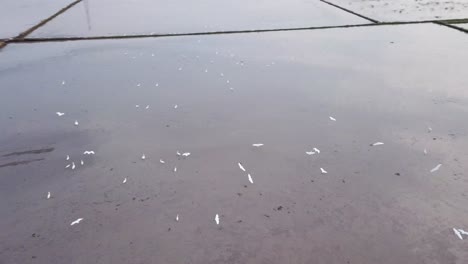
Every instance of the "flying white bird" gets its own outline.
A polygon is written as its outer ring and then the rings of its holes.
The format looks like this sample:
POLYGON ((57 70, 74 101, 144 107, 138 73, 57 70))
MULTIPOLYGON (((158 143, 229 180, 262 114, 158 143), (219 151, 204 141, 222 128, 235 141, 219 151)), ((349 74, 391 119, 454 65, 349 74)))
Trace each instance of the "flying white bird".
POLYGON ((455 233, 460 240, 463 240, 463 238, 461 234, 458 229, 453 228, 454 233, 455 233))
POLYGON ((78 224, 84 219, 82 218, 78 218, 78 219, 74 221, 69 225, 72 226, 76 224, 78 224))
POLYGON ((433 168, 430 172, 432 173, 439 170, 442 165, 443 164, 438 164, 437 166, 433 168))
POLYGON ((242 164, 240 163, 238 163, 239 168, 243 171, 246 172, 246 171, 242 164))
POLYGON ((248 174, 248 178, 250 183, 253 184, 253 180, 250 174, 248 174))

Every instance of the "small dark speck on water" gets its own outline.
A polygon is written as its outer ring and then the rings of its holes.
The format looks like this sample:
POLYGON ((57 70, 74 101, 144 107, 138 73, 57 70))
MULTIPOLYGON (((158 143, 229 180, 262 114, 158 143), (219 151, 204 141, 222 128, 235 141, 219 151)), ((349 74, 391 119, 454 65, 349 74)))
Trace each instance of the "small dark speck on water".
POLYGON ((280 211, 284 208, 281 206, 280 206, 276 208, 278 209, 276 210, 280 211))
POLYGON ((396 176, 400 176, 401 174, 397 172, 398 173, 395 173, 396 176))

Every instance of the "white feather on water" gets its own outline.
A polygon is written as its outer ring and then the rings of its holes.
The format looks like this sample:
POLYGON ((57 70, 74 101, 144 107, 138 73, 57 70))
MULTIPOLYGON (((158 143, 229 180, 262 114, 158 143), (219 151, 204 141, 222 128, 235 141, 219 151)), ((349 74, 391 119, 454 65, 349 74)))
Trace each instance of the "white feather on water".
POLYGON ((376 142, 371 145, 374 146, 384 145, 384 143, 382 142, 376 142))
POLYGON ((127 182, 127 178, 124 178, 123 182, 121 183, 125 184, 127 182))
POLYGON ((163 164, 165 164, 165 160, 164 162, 161 158, 160 161, 160 163, 163 164))
POLYGON ((330 116, 329 115, 329 119, 332 121, 336 121, 336 119, 334 117, 330 116))
POLYGON ((216 214, 215 219, 216 224, 219 225, 220 221, 219 216, 220 215, 216 214))
POLYGON ((256 143, 251 145, 254 147, 261 147, 265 145, 262 143, 256 143))
POLYGON ((328 172, 322 168, 320 168, 322 174, 327 174, 328 172))
POLYGON ((48 192, 47 197, 47 199, 50 199, 51 198, 51 194, 52 193, 48 192))
POLYGON ((312 155, 317 154, 313 151, 306 151, 305 153, 308 155, 312 155))
POLYGON ((316 153, 320 154, 320 150, 319 149, 314 147, 313 149, 316 153))
POLYGON ((56 114, 60 117, 66 114, 62 112, 56 112, 56 114))
POLYGON ((96 153, 93 151, 84 151, 83 154, 86 155, 93 155, 96 153))

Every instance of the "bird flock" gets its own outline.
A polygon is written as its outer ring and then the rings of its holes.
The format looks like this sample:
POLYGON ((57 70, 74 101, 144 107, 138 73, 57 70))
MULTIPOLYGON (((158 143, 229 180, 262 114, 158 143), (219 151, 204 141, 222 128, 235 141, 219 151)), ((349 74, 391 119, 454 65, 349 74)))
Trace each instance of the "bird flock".
MULTIPOLYGON (((239 168, 246 177, 249 183, 254 185, 254 180, 251 172, 247 170, 241 162, 236 163, 239 168)), ((75 162, 76 159, 70 162, 71 158, 70 155, 66 155, 66 161, 68 162, 65 167, 67 169, 75 170, 77 166, 75 162)), ((463 240, 464 236, 468 236, 468 232, 466 232, 462 229, 453 228, 453 231, 459 239, 463 240)), ((312 150, 305 151, 306 156, 310 156, 319 154, 322 152, 317 147, 313 147, 312 150)), ((176 151, 176 155, 182 157, 186 158, 190 156, 191 152, 182 152, 176 151)), ((85 218, 78 218, 70 223, 70 227, 81 223, 85 218)), ((442 164, 438 164, 428 172, 434 173, 441 169, 442 164)), ((214 220, 216 225, 220 225, 220 217, 218 213, 215 213, 214 220)), ((266 145, 263 143, 254 143, 250 145, 255 148, 260 148, 266 145)), ((97 154, 92 150, 87 150, 83 152, 84 156, 97 154)), ((373 147, 384 145, 384 142, 378 141, 369 145, 373 147)), ((54 114, 62 118, 66 116, 65 112, 58 111, 54 114)), ((229 90, 233 91, 234 90, 229 79, 226 79, 226 83, 229 87, 229 90)), ((328 171, 322 167, 320 167, 320 174, 328 174, 328 171)), ((328 119, 333 122, 337 122, 337 119, 333 116, 328 116, 328 119)), ((82 157, 76 162, 82 166, 84 165, 84 161, 82 157)), ((50 191, 46 194, 46 199, 50 199, 53 197, 50 191)), ((141 160, 145 161, 148 157, 144 154, 141 155, 141 160)), ((122 184, 126 184, 128 182, 128 178, 126 177, 122 180, 122 184)), ((175 218, 176 223, 181 219, 178 213, 175 218)), ((172 109, 178 109, 180 105, 174 104, 172 109)), ((159 159, 159 163, 163 164, 167 163, 163 159, 159 159)), ((74 126, 79 126, 78 120, 74 120, 74 126)), ((66 85, 66 82, 64 79, 61 83, 62 87, 66 85)), ((428 152, 424 147, 423 153, 427 156, 428 152)), ((175 165, 172 172, 177 173, 177 168, 175 165)), ((275 65, 273 61, 272 63, 265 66, 269 67, 275 65)), ((236 64, 243 66, 244 62, 237 62, 236 64)), ((219 73, 220 77, 225 77, 225 73, 219 73)), ((428 133, 432 132, 432 128, 428 126, 428 133)), ((149 104, 144 107, 147 111, 150 107, 149 104)), ((182 71, 184 67, 179 67, 177 71, 182 71)), ((141 83, 137 83, 136 86, 141 88, 141 83)), ((208 73, 209 69, 206 68, 203 72, 208 73)), ((159 87, 159 83, 155 83, 155 87, 159 87)), ((134 107, 139 108, 139 103, 134 107)), ((216 55, 219 55, 218 51, 216 51, 216 55)), ((154 58, 154 53, 150 55, 154 58)), ((232 53, 230 57, 235 57, 232 53)))

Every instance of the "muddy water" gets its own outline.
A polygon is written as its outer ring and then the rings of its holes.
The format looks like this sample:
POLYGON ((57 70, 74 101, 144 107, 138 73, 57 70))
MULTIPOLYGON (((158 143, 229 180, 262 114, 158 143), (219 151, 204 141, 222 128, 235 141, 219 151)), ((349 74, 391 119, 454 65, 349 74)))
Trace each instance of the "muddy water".
POLYGON ((69 4, 73 2, 72 0, 45 1, 31 0, 24 0, 20 1, 12 0, 3 0, 1 4, 0 13, 0 40, 14 37, 23 32, 36 25, 43 20, 51 16, 69 4))
POLYGON ((468 0, 462 0, 437 1, 425 0, 413 1, 397 0, 331 0, 330 2, 346 8, 379 21, 410 21, 431 20, 454 19, 468 18, 468 0))
POLYGON ((368 23, 368 21, 342 11, 318 1, 296 0, 285 0, 269 1, 265 0, 253 1, 228 1, 208 0, 190 1, 180 0, 176 1, 160 0, 156 1, 152 0, 127 1, 117 0, 103 0, 97 1, 89 0, 80 3, 35 32, 29 37, 49 37, 92 36, 153 34, 186 33, 222 31, 267 29, 301 27, 307 27, 330 26, 368 23))
POLYGON ((0 54, 0 262, 7 263, 389 263, 465 263, 468 258, 465 241, 456 237, 451 228, 468 229, 468 214, 465 209, 467 190, 467 149, 468 79, 465 73, 467 38, 462 34, 437 25, 414 25, 389 27, 212 36, 9 45, 0 54), (187 157, 176 156, 176 151, 192 153, 187 157), (307 155, 315 146, 321 153, 307 155), (78 225, 69 225, 78 218, 84 218, 78 225), (438 164, 443 164, 437 172, 429 173, 438 164), (77 165, 74 170, 65 167, 73 162, 77 165), (259 149, 251 146, 255 143, 264 143, 259 149), (91 149, 96 155, 82 155, 91 149), (240 161, 247 172, 238 169, 240 161), (247 173, 251 174, 253 185, 248 181, 247 173), (376 141, 385 144, 372 147, 376 141), (220 224, 214 223, 218 213, 220 224))

